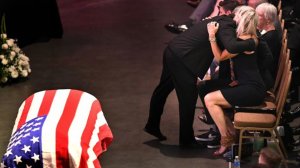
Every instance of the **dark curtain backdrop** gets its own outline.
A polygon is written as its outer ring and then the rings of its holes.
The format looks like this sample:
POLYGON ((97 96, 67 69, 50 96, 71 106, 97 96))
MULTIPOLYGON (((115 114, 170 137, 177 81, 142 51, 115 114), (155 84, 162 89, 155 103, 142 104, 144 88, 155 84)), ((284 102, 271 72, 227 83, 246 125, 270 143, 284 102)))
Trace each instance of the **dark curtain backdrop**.
POLYGON ((21 48, 25 46, 36 42, 47 41, 52 38, 61 38, 63 34, 63 29, 56 0, 25 0, 27 1, 19 0, 0 0, 0 12, 1 16, 5 13, 6 21, 6 26, 8 37, 18 39, 18 43, 21 48))

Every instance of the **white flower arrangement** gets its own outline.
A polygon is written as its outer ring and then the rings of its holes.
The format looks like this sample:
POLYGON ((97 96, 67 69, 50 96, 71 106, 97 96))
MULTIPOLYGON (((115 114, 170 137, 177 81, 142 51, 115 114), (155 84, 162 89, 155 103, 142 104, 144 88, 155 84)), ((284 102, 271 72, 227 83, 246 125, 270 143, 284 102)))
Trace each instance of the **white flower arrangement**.
POLYGON ((13 39, 9 39, 5 33, 0 34, 0 47, 1 45, 0 52, 0 84, 3 84, 8 82, 8 81, 20 78, 26 78, 31 72, 29 61, 31 61, 29 59, 18 46, 15 42, 15 40, 13 39))
POLYGON ((9 39, 7 36, 6 31, 5 19, 5 15, 3 13, 1 23, 0 45, 0 85, 2 85, 9 82, 9 81, 13 81, 22 78, 26 78, 31 72, 30 66, 29 63, 29 59, 18 46, 15 42, 17 42, 13 39, 9 39))

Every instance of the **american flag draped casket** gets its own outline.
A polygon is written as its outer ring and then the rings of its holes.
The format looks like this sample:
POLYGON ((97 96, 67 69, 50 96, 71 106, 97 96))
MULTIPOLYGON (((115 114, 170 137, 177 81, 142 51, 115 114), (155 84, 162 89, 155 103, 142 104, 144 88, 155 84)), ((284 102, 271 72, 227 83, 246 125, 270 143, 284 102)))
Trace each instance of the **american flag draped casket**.
POLYGON ((1 167, 21 167, 28 168, 32 167, 59 168, 86 168, 101 167, 97 157, 106 150, 113 140, 113 136, 104 116, 100 103, 93 95, 82 91, 69 89, 59 89, 57 90, 49 90, 37 92, 26 99, 20 107, 18 113, 7 150, 2 159, 1 163, 1 167))

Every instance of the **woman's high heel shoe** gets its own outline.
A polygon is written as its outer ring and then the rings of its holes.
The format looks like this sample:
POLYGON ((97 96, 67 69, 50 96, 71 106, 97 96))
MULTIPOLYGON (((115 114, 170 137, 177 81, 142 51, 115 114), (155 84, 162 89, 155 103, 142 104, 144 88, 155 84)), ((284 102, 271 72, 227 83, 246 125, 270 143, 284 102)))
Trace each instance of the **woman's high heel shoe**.
POLYGON ((235 137, 231 135, 229 136, 223 136, 222 135, 221 140, 220 142, 221 146, 218 150, 213 153, 213 156, 218 156, 222 155, 228 151, 228 150, 235 141, 235 137))

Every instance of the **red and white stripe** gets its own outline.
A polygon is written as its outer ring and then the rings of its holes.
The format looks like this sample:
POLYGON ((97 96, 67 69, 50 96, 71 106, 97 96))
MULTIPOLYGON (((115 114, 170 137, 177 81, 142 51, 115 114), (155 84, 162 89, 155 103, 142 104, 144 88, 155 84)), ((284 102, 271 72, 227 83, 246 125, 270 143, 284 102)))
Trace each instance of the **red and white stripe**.
POLYGON ((63 89, 57 90, 50 90, 38 92, 32 95, 25 100, 20 107, 15 123, 12 134, 26 122, 36 117, 46 115, 47 117, 43 126, 41 144, 42 144, 43 160, 44 167, 59 168, 78 168, 94 168, 92 167, 101 168, 100 164, 97 158, 102 152, 106 151, 112 141, 113 137, 112 133, 103 114, 100 103, 95 97, 88 93, 77 90, 63 89))

